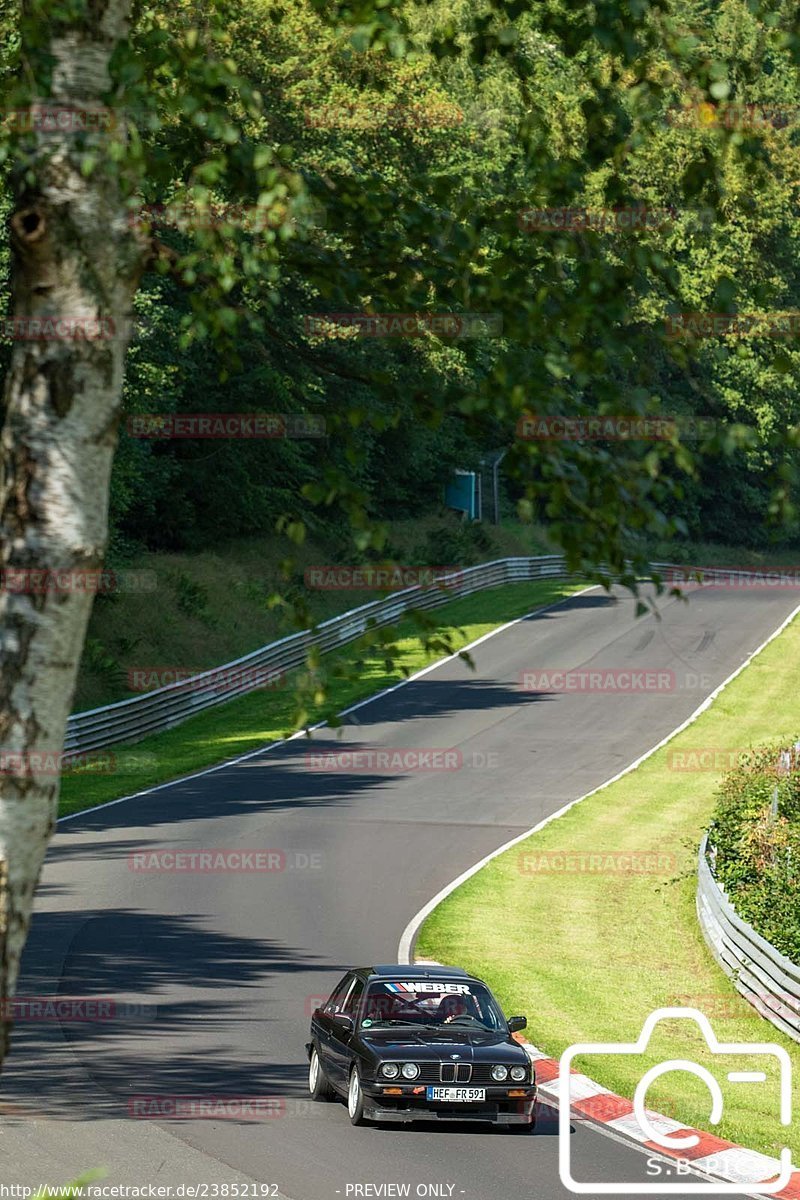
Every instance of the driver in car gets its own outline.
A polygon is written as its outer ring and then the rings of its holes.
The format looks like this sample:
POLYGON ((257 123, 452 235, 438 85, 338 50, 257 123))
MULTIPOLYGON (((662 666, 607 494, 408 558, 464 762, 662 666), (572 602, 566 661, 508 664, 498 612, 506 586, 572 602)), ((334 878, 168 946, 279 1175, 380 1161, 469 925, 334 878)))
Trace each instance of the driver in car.
POLYGON ((450 1023, 459 1017, 465 1016, 480 1021, 480 1017, 473 997, 465 997, 461 995, 450 995, 443 998, 438 1006, 436 1017, 438 1022, 444 1024, 450 1023))

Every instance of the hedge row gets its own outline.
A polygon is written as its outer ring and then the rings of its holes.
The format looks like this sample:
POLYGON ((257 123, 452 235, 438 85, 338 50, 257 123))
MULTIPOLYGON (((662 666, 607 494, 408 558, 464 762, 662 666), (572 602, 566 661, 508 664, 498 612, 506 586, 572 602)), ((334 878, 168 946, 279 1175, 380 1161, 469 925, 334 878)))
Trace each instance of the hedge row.
POLYGON ((708 843, 717 853, 711 858, 715 873, 739 915, 792 961, 800 963, 800 754, 793 750, 787 755, 785 745, 771 744, 754 748, 742 756, 736 768, 725 777, 717 793, 717 801, 708 843), (777 813, 773 808, 777 788, 777 813))

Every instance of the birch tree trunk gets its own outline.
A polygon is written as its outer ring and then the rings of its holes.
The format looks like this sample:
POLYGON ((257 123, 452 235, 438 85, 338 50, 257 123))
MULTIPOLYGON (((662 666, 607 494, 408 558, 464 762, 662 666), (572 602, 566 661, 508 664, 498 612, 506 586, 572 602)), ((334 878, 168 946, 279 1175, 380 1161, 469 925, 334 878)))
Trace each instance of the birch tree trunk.
MULTIPOLYGON (((42 86, 41 105, 61 119, 57 133, 42 127, 31 138, 31 154, 18 170, 10 232, 12 247, 13 356, 5 388, 0 457, 0 567, 5 575, 0 597, 0 824, 0 997, 13 997, 43 857, 55 826, 59 784, 52 760, 61 750, 92 600, 91 573, 101 567, 106 543, 109 482, 120 414, 123 371, 132 302, 146 253, 126 218, 112 156, 103 153, 106 110, 100 99, 110 90, 109 62, 116 44, 127 35, 129 0, 100 0, 87 6, 87 24, 66 28, 57 16, 37 48, 52 56, 52 77, 42 86), (97 133, 78 135, 70 110, 97 114, 97 133), (93 171, 80 170, 87 149, 93 149, 98 162, 93 171), (55 585, 32 573, 62 572, 55 585)), ((3 1005, 0 1065, 7 1050, 11 1023, 3 1005)))

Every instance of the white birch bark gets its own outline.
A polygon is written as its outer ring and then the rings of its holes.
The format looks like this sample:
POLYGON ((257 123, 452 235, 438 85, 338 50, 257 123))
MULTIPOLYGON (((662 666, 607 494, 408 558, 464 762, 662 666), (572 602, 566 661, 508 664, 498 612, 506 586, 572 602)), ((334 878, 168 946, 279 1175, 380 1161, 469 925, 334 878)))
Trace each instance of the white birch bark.
MULTIPOLYGON (((0 569, 89 572, 102 566, 106 541, 109 482, 120 414, 123 368, 131 307, 144 257, 119 196, 114 163, 103 152, 103 131, 94 134, 99 166, 87 177, 79 167, 87 145, 70 128, 60 133, 37 132, 27 179, 20 169, 11 224, 12 260, 12 315, 28 331, 27 318, 102 319, 116 336, 23 339, 17 331, 4 397, 4 420, 0 443, 0 569)), ((0 775, 0 998, 14 995, 36 885, 57 812, 58 780, 34 756, 60 753, 92 600, 91 590, 10 591, 7 585, 0 593, 0 751, 21 754, 21 766, 8 762, 0 775)), ((109 60, 116 44, 127 35, 129 0, 103 0, 87 6, 92 15, 91 28, 54 28, 47 47, 55 63, 45 105, 92 108, 109 87, 109 60)), ((4 1018, 0 1040, 0 1065, 7 1049, 10 1025, 4 1018)))

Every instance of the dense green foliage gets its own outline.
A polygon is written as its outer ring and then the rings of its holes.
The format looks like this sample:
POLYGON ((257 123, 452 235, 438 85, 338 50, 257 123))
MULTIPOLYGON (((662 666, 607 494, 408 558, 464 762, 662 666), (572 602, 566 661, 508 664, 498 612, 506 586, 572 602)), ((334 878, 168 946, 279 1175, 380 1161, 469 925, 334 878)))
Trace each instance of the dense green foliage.
MULTIPOLYGON (((795 213, 800 103, 796 6, 786 0, 659 0, 653 3, 481 3, 477 0, 330 7, 307 0, 181 3, 162 9, 136 5, 132 36, 115 57, 113 103, 128 115, 128 142, 108 141, 106 163, 93 158, 86 170, 110 169, 121 161, 131 209, 176 202, 256 205, 264 221, 153 223, 154 254, 137 301, 143 331, 128 354, 126 413, 320 413, 328 424, 326 439, 214 440, 142 439, 123 426, 111 492, 112 554, 139 548, 179 550, 278 527, 299 542, 305 531, 357 542, 348 553, 387 553, 381 521, 434 510, 450 473, 504 447, 505 509, 547 523, 576 566, 644 560, 653 538, 700 536, 755 546, 796 540, 790 432, 800 423, 796 339, 718 338, 671 341, 663 335, 666 313, 797 310, 795 213), (503 323, 501 337, 317 337, 303 324, 308 313, 365 312, 491 313, 503 323), (526 441, 515 434, 525 413, 703 416, 713 432, 694 438, 526 441), (673 206, 670 219, 647 230, 528 231, 519 217, 526 210, 566 205, 595 209, 673 206), (782 127, 726 124, 726 105, 758 103, 798 110, 782 127)), ((3 76, 14 74, 16 43, 10 30, 0 42, 3 76)), ((13 10, 3 5, 0 22, 9 31, 13 10)))
MULTIPOLYGON (((324 446, 311 442, 143 443, 124 436, 112 490, 115 527, 127 540, 174 549, 271 526, 283 514, 317 528, 357 505, 375 518, 415 515, 436 505, 453 466, 473 466, 483 451, 510 445, 505 474, 513 501, 529 495, 537 517, 555 522, 554 536, 568 543, 576 520, 589 544, 635 554, 641 536, 687 533, 763 545, 770 536, 766 519, 789 428, 799 421, 794 348, 765 340, 664 345, 665 311, 783 311, 796 307, 794 200, 797 134, 781 129, 757 137, 714 127, 682 129, 667 116, 702 95, 690 72, 728 79, 731 99, 790 102, 799 96, 794 68, 747 4, 675 5, 675 19, 684 21, 685 75, 671 62, 665 25, 637 72, 591 40, 576 54, 537 26, 544 13, 520 5, 515 57, 437 59, 425 49, 442 20, 466 30, 475 6, 447 3, 406 10, 418 53, 394 61, 382 46, 354 54, 347 32, 331 30, 306 3, 247 4, 226 27, 226 45, 240 73, 263 95, 263 117, 246 131, 284 152, 325 217, 281 249, 279 287, 232 289, 251 311, 270 312, 265 323, 238 336, 239 366, 222 383, 206 344, 176 350, 177 329, 193 300, 171 281, 151 285, 141 299, 152 335, 133 351, 127 394, 129 411, 291 411, 298 407, 325 414, 332 434, 324 446), (696 469, 681 449, 644 443, 520 443, 513 435, 520 412, 648 412, 713 417, 726 432, 708 439, 696 469), (444 339, 314 339, 302 331, 306 312, 484 309, 503 314, 505 338, 453 345, 444 339), (556 203, 598 208, 636 204, 712 212, 705 228, 689 213, 645 233, 525 233, 517 218, 527 207, 556 203)), ((188 253, 187 240, 165 231, 158 236, 188 253)))
POLYGON ((726 776, 719 790, 709 842, 716 849, 715 873, 739 914, 792 961, 800 964, 800 770, 796 765, 784 775, 778 770, 781 746, 760 746, 743 757, 737 768, 726 776), (777 787, 778 796, 777 813, 773 814, 773 797, 777 787))

